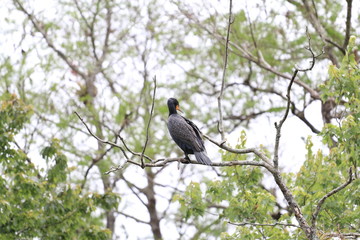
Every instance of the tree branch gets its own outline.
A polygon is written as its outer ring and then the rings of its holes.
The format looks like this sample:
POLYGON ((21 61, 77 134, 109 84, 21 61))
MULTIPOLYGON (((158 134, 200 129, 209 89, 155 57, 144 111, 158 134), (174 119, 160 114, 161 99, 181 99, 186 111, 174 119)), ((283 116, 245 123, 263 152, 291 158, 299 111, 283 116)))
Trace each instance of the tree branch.
POLYGON ((146 149, 149 138, 149 130, 153 114, 155 101, 156 87, 157 87, 156 82, 156 75, 153 79, 154 85, 152 101, 152 104, 149 119, 146 130, 146 138, 144 146, 140 157, 141 163, 142 168, 144 168, 144 153, 146 149))
POLYGON ((279 145, 281 134, 281 129, 288 116, 290 109, 291 103, 291 99, 290 94, 292 85, 299 71, 304 72, 312 70, 315 64, 316 57, 314 53, 311 48, 311 39, 309 34, 307 30, 306 31, 308 38, 308 47, 305 48, 312 54, 312 59, 308 68, 302 69, 296 67, 291 80, 288 86, 287 91, 287 105, 285 113, 283 117, 279 123, 275 123, 276 132, 274 152, 274 156, 273 160, 275 171, 273 174, 275 181, 282 192, 291 209, 294 213, 297 220, 301 228, 309 239, 314 239, 316 230, 311 228, 304 217, 302 212, 298 204, 295 200, 293 195, 285 184, 278 169, 278 159, 279 145))
POLYGON ((238 149, 234 149, 225 145, 224 142, 218 142, 215 140, 204 134, 203 135, 204 137, 214 144, 223 149, 230 152, 238 154, 242 154, 253 153, 265 162, 266 166, 271 169, 272 169, 271 162, 270 160, 265 154, 254 148, 238 149))
MULTIPOLYGON (((306 106, 301 110, 297 109, 294 102, 291 102, 291 109, 292 113, 296 116, 302 121, 310 128, 312 132, 316 134, 320 133, 320 131, 313 126, 306 118, 304 114, 304 113, 306 106)), ((244 81, 243 85, 249 87, 253 92, 257 92, 257 91, 276 95, 283 99, 287 101, 287 98, 281 93, 271 88, 269 89, 256 87, 252 85, 251 85, 250 81, 246 80, 247 81, 244 81)), ((226 117, 223 119, 238 119, 241 121, 247 120, 257 116, 263 113, 266 113, 270 110, 265 110, 257 113, 252 113, 246 116, 241 115, 239 116, 232 116, 226 117)))
MULTIPOLYGON (((180 162, 186 164, 190 164, 188 163, 202 165, 204 165, 194 160, 190 160, 182 158, 164 158, 166 159, 161 159, 155 160, 151 163, 144 163, 144 167, 152 167, 150 168, 157 167, 163 167, 170 163, 175 162, 180 162)), ((254 166, 260 166, 265 168, 267 169, 270 167, 266 164, 258 161, 245 160, 241 161, 233 160, 235 161, 219 162, 213 162, 210 166, 218 167, 235 166, 245 166, 249 165, 254 166)), ((136 162, 129 159, 128 163, 136 165, 140 167, 141 167, 141 163, 136 162)))
MULTIPOLYGON (((254 63, 261 68, 274 74, 285 79, 290 80, 293 78, 290 75, 280 72, 274 68, 268 63, 267 63, 263 57, 261 57, 261 52, 259 52, 260 59, 253 55, 248 51, 247 51, 246 47, 243 47, 229 40, 229 48, 233 53, 254 63), (233 50, 230 48, 232 46, 233 50)), ((210 35, 222 43, 226 39, 222 35, 206 27, 200 20, 195 18, 193 13, 191 13, 183 9, 178 6, 179 11, 183 14, 190 20, 196 24, 210 35)), ((305 83, 298 79, 295 79, 294 82, 295 83, 303 88, 310 93, 311 97, 318 100, 320 99, 320 94, 315 90, 305 83)))
POLYGON ((225 48, 225 53, 223 71, 222 76, 222 80, 221 89, 218 98, 219 119, 218 130, 221 135, 221 139, 224 140, 225 138, 225 136, 223 126, 223 120, 222 105, 222 101, 224 90, 225 84, 225 80, 227 65, 228 58, 229 44, 229 40, 231 25, 233 23, 232 14, 232 0, 230 0, 229 5, 229 15, 228 22, 226 39, 225 48))
POLYGON ((359 239, 360 237, 360 233, 327 233, 323 235, 324 237, 324 239, 336 238, 343 239, 359 239))
MULTIPOLYGON (((90 129, 81 117, 76 111, 75 113, 85 126, 92 137, 105 144, 108 144, 121 150, 127 159, 125 163, 116 167, 113 167, 108 171, 104 173, 107 174, 114 172, 121 169, 124 165, 128 163, 136 165, 142 167, 162 167, 167 165, 168 163, 175 162, 189 163, 188 159, 180 158, 166 158, 154 160, 144 154, 143 156, 152 163, 144 163, 144 164, 136 162, 127 157, 125 149, 134 155, 141 157, 141 153, 133 152, 126 144, 123 138, 119 135, 120 139, 126 148, 124 149, 119 145, 110 141, 103 140, 95 135, 90 129)), ((212 163, 211 166, 221 167, 228 166, 246 165, 259 166, 264 167, 272 173, 275 171, 270 162, 270 160, 265 154, 254 148, 240 149, 234 149, 216 141, 205 134, 204 137, 206 138, 216 145, 225 150, 233 153, 240 154, 253 153, 260 158, 264 162, 256 161, 232 161, 226 162, 212 163)), ((195 164, 200 164, 196 161, 190 161, 190 163, 195 164)))
POLYGON ((273 160, 275 169, 276 168, 278 168, 278 161, 279 155, 278 157, 280 139, 281 135, 281 129, 283 125, 287 118, 290 108, 291 101, 290 94, 291 88, 295 78, 298 72, 298 70, 297 68, 294 72, 292 79, 289 84, 287 90, 287 105, 284 116, 283 117, 280 121, 281 122, 277 123, 275 121, 276 135, 274 151, 274 158, 273 160))
POLYGON ((345 50, 347 47, 349 42, 350 36, 351 27, 352 9, 352 0, 346 0, 347 4, 347 9, 346 24, 345 39, 344 37, 343 49, 345 50))
POLYGON ((87 180, 87 177, 89 173, 93 166, 95 166, 99 161, 103 159, 106 155, 114 146, 111 145, 108 149, 107 149, 101 154, 95 158, 92 159, 92 163, 90 165, 87 169, 84 176, 84 179, 81 185, 81 189, 83 189, 87 180))
POLYGON ((112 32, 111 29, 112 11, 112 10, 109 3, 111 1, 106 1, 105 5, 106 11, 107 9, 106 20, 106 30, 105 37, 102 50, 102 54, 100 58, 100 62, 102 65, 103 61, 104 61, 109 49, 109 41, 110 33, 112 32))
POLYGON ((320 54, 316 56, 313 51, 311 47, 311 39, 307 29, 306 28, 306 32, 308 39, 308 47, 304 48, 307 50, 311 53, 312 58, 310 62, 310 66, 307 68, 301 69, 295 66, 295 70, 292 77, 287 89, 287 93, 286 96, 287 100, 287 104, 284 116, 283 117, 279 122, 280 123, 275 123, 276 133, 275 143, 274 152, 274 158, 273 160, 275 169, 276 168, 278 168, 278 161, 279 155, 278 157, 280 139, 281 135, 281 129, 288 116, 290 110, 291 102, 291 95, 290 97, 291 88, 293 84, 298 73, 299 72, 304 72, 312 70, 315 64, 315 62, 316 58, 320 56, 323 52, 320 54))
POLYGON ((229 224, 237 226, 244 226, 248 225, 255 226, 270 226, 272 227, 277 226, 292 227, 301 228, 300 226, 293 224, 284 223, 276 222, 272 224, 267 224, 253 223, 249 222, 235 223, 229 221, 228 224, 229 224))
POLYGON ((352 168, 350 168, 349 171, 349 179, 344 183, 338 187, 329 192, 322 197, 317 204, 315 212, 312 215, 312 226, 314 230, 316 226, 316 221, 319 214, 322 206, 326 200, 328 198, 340 191, 346 187, 354 180, 352 172, 352 168))
POLYGON ((134 220, 139 223, 148 224, 149 226, 150 222, 142 220, 131 215, 118 211, 116 211, 116 213, 124 216, 127 218, 133 219, 134 220))
MULTIPOLYGON (((332 41, 328 36, 326 30, 322 24, 319 18, 317 18, 316 14, 316 8, 313 7, 313 8, 310 6, 310 4, 308 0, 302 0, 304 6, 310 23, 311 23, 315 30, 317 32, 324 43, 331 41, 332 41), (315 12, 313 9, 314 8, 315 10, 315 12)), ((338 66, 338 62, 336 57, 330 48, 328 52, 327 50, 327 54, 329 55, 329 59, 333 62, 333 64, 338 66)))
POLYGON ((120 140, 121 140, 127 151, 128 151, 135 156, 141 157, 141 155, 144 155, 142 156, 151 162, 154 161, 153 159, 148 156, 144 154, 132 151, 127 145, 124 139, 124 138, 119 135, 118 136, 120 140))
POLYGON ((61 59, 63 59, 70 68, 84 79, 88 79, 87 78, 86 74, 81 71, 76 65, 72 63, 69 59, 62 51, 57 48, 49 38, 47 34, 42 26, 34 16, 26 10, 19 0, 13 0, 13 1, 19 8, 28 18, 32 23, 36 30, 41 33, 42 36, 46 42, 48 46, 56 52, 61 59))
POLYGON ((111 145, 111 146, 119 148, 122 152, 126 158, 127 159, 128 159, 127 155, 124 149, 119 145, 113 142, 106 140, 104 140, 100 138, 93 133, 85 122, 79 114, 76 111, 74 112, 84 125, 88 131, 90 135, 94 137, 97 140, 102 143, 111 145))

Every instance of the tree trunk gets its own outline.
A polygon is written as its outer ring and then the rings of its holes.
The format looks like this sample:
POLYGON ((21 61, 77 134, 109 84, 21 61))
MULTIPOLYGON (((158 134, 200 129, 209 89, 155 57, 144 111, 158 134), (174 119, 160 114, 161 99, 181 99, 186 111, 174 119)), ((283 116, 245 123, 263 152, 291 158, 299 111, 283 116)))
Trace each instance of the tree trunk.
POLYGON ((147 175, 148 184, 146 188, 143 189, 143 192, 147 198, 148 202, 147 207, 150 217, 150 226, 155 240, 161 240, 162 236, 160 228, 160 220, 157 213, 156 208, 156 201, 154 187, 154 178, 155 176, 151 169, 147 169, 146 173, 147 175))

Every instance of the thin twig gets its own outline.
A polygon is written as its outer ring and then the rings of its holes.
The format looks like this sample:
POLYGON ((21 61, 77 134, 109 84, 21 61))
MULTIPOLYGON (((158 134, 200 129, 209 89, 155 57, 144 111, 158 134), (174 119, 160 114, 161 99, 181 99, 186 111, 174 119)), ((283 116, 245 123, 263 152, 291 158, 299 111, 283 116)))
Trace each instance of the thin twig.
POLYGON ((303 69, 296 67, 287 89, 287 95, 286 93, 287 100, 287 104, 285 113, 283 117, 279 123, 275 123, 276 132, 274 152, 274 156, 273 161, 275 170, 273 174, 275 181, 281 190, 291 209, 294 213, 297 220, 301 228, 309 239, 313 239, 315 235, 316 230, 310 227, 301 210, 294 197, 288 188, 285 184, 280 174, 278 166, 278 162, 279 156, 278 157, 279 150, 281 133, 281 129, 288 116, 290 110, 291 102, 290 91, 291 93, 291 88, 299 71, 302 72, 310 71, 314 67, 316 58, 322 54, 322 53, 317 56, 316 57, 314 53, 311 48, 311 39, 309 34, 307 30, 306 31, 308 38, 308 47, 305 48, 311 53, 312 58, 310 63, 310 67, 303 69))
POLYGON ((312 226, 315 230, 316 222, 317 218, 320 212, 322 206, 325 201, 330 197, 340 191, 346 187, 354 180, 352 172, 352 168, 350 168, 349 171, 349 177, 347 181, 338 187, 329 192, 322 197, 319 201, 316 207, 315 211, 312 215, 312 226))
POLYGON ((280 121, 281 122, 277 123, 275 121, 276 134, 274 152, 274 158, 273 160, 275 169, 276 168, 278 168, 278 161, 279 155, 278 157, 280 139, 281 135, 281 129, 283 124, 287 118, 290 110, 291 101, 290 94, 291 88, 295 78, 299 70, 297 69, 295 69, 293 76, 288 86, 287 91, 287 105, 284 116, 283 117, 280 121))
POLYGON ((154 85, 152 100, 152 104, 149 119, 146 130, 146 138, 145 142, 141 155, 140 159, 141 161, 141 165, 143 169, 144 167, 144 153, 146 149, 148 143, 149 137, 149 130, 153 114, 155 101, 156 89, 157 85, 156 84, 156 77, 155 75, 153 79, 154 85))
POLYGON ((42 37, 43 37, 47 44, 53 51, 57 53, 58 56, 66 62, 66 63, 70 68, 84 79, 88 79, 87 78, 86 74, 79 69, 76 65, 72 63, 68 57, 62 51, 58 49, 50 39, 47 34, 47 33, 40 22, 29 12, 26 10, 19 0, 13 0, 14 2, 19 8, 28 18, 32 23, 36 30, 41 33, 42 37))
POLYGON ((138 218, 128 214, 124 213, 120 211, 116 211, 117 214, 125 216, 127 218, 133 219, 134 220, 139 223, 148 224, 150 224, 150 222, 142 220, 138 218))
POLYGON ((112 148, 115 146, 110 146, 109 148, 105 150, 102 154, 92 160, 92 162, 86 171, 84 177, 83 181, 81 185, 81 189, 83 189, 86 183, 87 179, 87 177, 89 173, 93 166, 95 166, 100 160, 104 158, 109 151, 113 149, 112 148))
MULTIPOLYGON (((118 170, 122 168, 124 164, 128 163, 127 162, 136 163, 130 160, 122 146, 119 145, 113 142, 106 140, 104 140, 100 138, 93 133, 85 122, 77 112, 75 110, 74 114, 75 113, 84 125, 88 131, 91 136, 92 136, 97 140, 102 143, 112 145, 110 146, 116 147, 120 149, 124 155, 126 159, 126 161, 125 163, 116 167, 112 167, 109 171, 105 172, 105 174, 109 174, 110 173, 118 170)), ((135 156, 141 156, 141 153, 138 153, 131 150, 126 144, 124 139, 119 134, 118 136, 120 140, 121 140, 127 151, 128 151, 131 153, 135 156)), ((151 158, 144 154, 142 156, 150 161, 154 161, 151 158)), ((139 165, 137 162, 136 165, 139 165)))
POLYGON ((238 154, 242 154, 253 153, 266 163, 269 167, 273 167, 271 166, 271 162, 270 160, 265 154, 254 148, 236 149, 229 147, 224 144, 224 142, 218 142, 215 140, 204 134, 203 135, 204 137, 214 144, 223 149, 229 152, 235 153, 238 154))
POLYGON ((99 14, 100 10, 103 10, 100 8, 100 4, 101 0, 97 0, 96 4, 94 1, 95 9, 95 10, 93 13, 89 30, 90 30, 90 35, 92 47, 94 57, 98 63, 99 61, 99 59, 97 53, 97 47, 95 43, 96 42, 96 38, 94 33, 95 25, 97 21, 97 17, 99 14))
POLYGON ((86 123, 79 114, 76 111, 74 112, 81 121, 88 131, 90 135, 100 142, 102 143, 111 145, 111 146, 119 148, 127 159, 128 159, 128 158, 124 149, 119 145, 113 142, 106 140, 104 140, 95 135, 91 130, 86 123))
MULTIPOLYGON (((331 41, 325 28, 319 18, 317 17, 316 8, 314 10, 314 8, 309 2, 309 0, 302 0, 303 5, 305 8, 309 21, 312 25, 315 30, 324 43, 331 41)), ((335 55, 331 49, 328 49, 327 53, 329 57, 329 58, 333 63, 333 64, 337 66, 339 65, 337 59, 335 55)))
MULTIPOLYGON (((135 152, 130 149, 127 145, 124 139, 121 135, 118 135, 119 138, 125 147, 127 151, 128 151, 135 156, 141 157, 141 153, 135 152)), ((145 154, 143 154, 143 157, 152 162, 153 161, 152 158, 151 158, 145 154)))
POLYGON ((278 168, 278 161, 279 155, 278 157, 281 133, 281 129, 288 116, 290 109, 291 103, 291 97, 290 95, 292 86, 297 76, 298 72, 304 72, 312 70, 315 64, 315 62, 316 58, 323 54, 323 50, 319 55, 315 55, 311 47, 311 38, 308 32, 308 30, 306 27, 306 32, 308 39, 308 46, 304 49, 308 50, 311 54, 312 59, 311 57, 310 65, 308 68, 300 69, 299 67, 295 67, 295 70, 288 86, 287 91, 286 97, 287 99, 287 104, 284 116, 283 117, 279 122, 280 123, 275 123, 276 133, 274 152, 274 158, 273 160, 275 169, 276 168, 278 168))
MULTIPOLYGON (((283 73, 279 71, 273 67, 263 59, 261 61, 250 52, 243 45, 239 45, 232 41, 228 41, 230 46, 229 49, 233 53, 242 58, 244 58, 251 62, 255 63, 259 67, 276 75, 287 80, 291 80, 292 76, 288 74, 283 73)), ((179 11, 200 27, 205 31, 212 37, 213 37, 217 40, 222 43, 225 39, 224 35, 219 34, 211 29, 207 28, 203 23, 203 22, 198 19, 194 17, 195 14, 186 10, 181 8, 178 6, 179 11)), ((308 92, 309 92, 312 98, 318 100, 321 98, 319 92, 312 88, 310 86, 298 79, 293 81, 295 83, 303 88, 308 92)))
POLYGON ((112 10, 110 5, 110 1, 106 1, 105 5, 106 11, 107 9, 106 18, 106 32, 105 36, 102 50, 102 54, 100 58, 100 63, 102 64, 103 60, 104 61, 109 49, 109 41, 110 35, 112 31, 111 29, 112 25, 111 26, 112 20, 112 10))
POLYGON ((294 224, 282 223, 278 222, 271 224, 252 223, 250 222, 234 223, 229 221, 228 224, 229 224, 237 226, 244 226, 248 225, 255 226, 272 226, 270 227, 278 226, 291 227, 302 228, 299 226, 294 224))
POLYGON ((81 116, 75 111, 76 112, 74 112, 84 125, 87 129, 90 135, 92 136, 97 140, 102 143, 108 144, 114 146, 114 147, 118 147, 120 148, 122 147, 112 142, 105 140, 102 139, 95 135, 88 126, 81 116))
POLYGON ((360 233, 327 233, 321 236, 323 236, 322 240, 323 239, 328 239, 332 238, 345 239, 345 238, 348 239, 359 239, 360 237, 360 233))
POLYGON ((224 67, 223 68, 222 80, 221 89, 218 98, 219 119, 218 130, 221 135, 221 139, 224 140, 225 138, 225 136, 223 126, 223 121, 222 104, 222 100, 224 92, 225 83, 225 79, 227 66, 228 58, 229 44, 229 40, 231 25, 233 23, 232 14, 232 0, 230 0, 229 9, 229 16, 228 20, 227 33, 225 47, 224 67))
MULTIPOLYGON (((301 110, 297 109, 295 103, 291 101, 291 107, 292 113, 296 116, 302 121, 310 128, 312 132, 316 134, 320 133, 320 131, 313 126, 305 117, 304 112, 306 107, 305 105, 303 110, 301 110)), ((244 81, 243 85, 247 86, 254 92, 261 92, 274 94, 287 101, 287 98, 281 93, 272 88, 268 89, 269 88, 262 88, 251 85, 250 81, 244 81)), ((225 120, 228 119, 234 119, 242 121, 247 120, 248 120, 261 114, 269 112, 269 110, 264 110, 257 113, 252 113, 248 115, 230 116, 224 118, 225 120)))

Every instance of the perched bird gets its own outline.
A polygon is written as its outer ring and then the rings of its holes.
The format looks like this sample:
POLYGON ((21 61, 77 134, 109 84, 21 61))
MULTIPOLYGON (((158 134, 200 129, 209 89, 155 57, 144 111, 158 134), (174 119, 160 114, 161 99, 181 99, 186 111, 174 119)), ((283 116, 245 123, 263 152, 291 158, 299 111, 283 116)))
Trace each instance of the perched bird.
POLYGON ((179 106, 179 102, 174 98, 169 98, 167 103, 169 111, 168 124, 168 129, 170 134, 172 138, 179 147, 184 151, 185 155, 185 159, 190 160, 187 154, 194 154, 198 162, 206 165, 210 165, 211 161, 206 154, 204 143, 201 137, 201 133, 197 126, 193 122, 178 114, 177 115, 177 110, 181 111, 179 106))

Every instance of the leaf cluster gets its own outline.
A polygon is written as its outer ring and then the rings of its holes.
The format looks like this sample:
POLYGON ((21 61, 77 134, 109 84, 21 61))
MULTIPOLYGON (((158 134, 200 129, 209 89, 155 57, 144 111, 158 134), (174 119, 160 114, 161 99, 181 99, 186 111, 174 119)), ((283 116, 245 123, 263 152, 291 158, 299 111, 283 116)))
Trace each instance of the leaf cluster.
POLYGON ((1 214, 0 223, 0 239, 31 239, 37 237, 43 239, 109 239, 111 233, 103 227, 99 217, 94 217, 93 213, 98 205, 105 209, 118 206, 118 197, 112 194, 82 195, 79 187, 70 185, 67 181, 70 172, 67 164, 68 160, 61 152, 59 141, 55 139, 41 151, 41 155, 48 162, 48 168, 39 170, 29 157, 20 149, 14 149, 15 143, 14 137, 24 126, 31 116, 31 108, 27 106, 14 95, 5 94, 1 97, 0 122, 1 130, 0 147, 0 210, 1 214))

